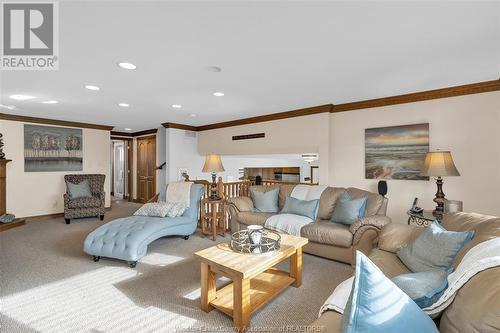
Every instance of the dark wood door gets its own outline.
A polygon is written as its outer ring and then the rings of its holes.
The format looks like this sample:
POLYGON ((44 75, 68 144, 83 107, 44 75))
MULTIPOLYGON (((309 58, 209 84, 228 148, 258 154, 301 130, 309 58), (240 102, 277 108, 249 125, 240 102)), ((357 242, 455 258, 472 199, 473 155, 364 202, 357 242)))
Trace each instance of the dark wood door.
POLYGON ((141 202, 146 202, 153 197, 156 193, 155 185, 156 181, 156 137, 153 136, 138 138, 137 141, 137 199, 141 202))

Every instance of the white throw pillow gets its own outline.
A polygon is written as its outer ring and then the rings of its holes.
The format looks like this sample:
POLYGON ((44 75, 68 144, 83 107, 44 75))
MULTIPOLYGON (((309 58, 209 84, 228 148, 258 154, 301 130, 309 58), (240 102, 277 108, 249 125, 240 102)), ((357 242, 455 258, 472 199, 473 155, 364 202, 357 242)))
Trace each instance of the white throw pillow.
POLYGON ((185 212, 186 208, 187 208, 185 204, 181 203, 174 203, 168 202, 167 204, 171 205, 168 211, 167 216, 171 218, 181 216, 185 212))
POLYGON ((168 203, 162 202, 156 202, 152 203, 147 203, 140 207, 134 214, 136 216, 141 216, 160 217, 164 217, 168 214, 170 207, 168 203))

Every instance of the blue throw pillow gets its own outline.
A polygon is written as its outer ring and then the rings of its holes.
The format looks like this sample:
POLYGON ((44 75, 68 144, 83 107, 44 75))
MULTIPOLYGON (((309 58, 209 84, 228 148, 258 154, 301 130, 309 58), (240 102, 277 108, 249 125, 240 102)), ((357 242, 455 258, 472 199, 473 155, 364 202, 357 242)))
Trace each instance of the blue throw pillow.
POLYGON ((297 199, 287 195, 286 199, 285 204, 282 210, 281 210, 280 214, 294 214, 303 216, 308 217, 315 220, 317 215, 319 204, 319 200, 309 200, 311 201, 297 199))
POLYGON ((75 184, 76 183, 67 182, 67 188, 70 198, 75 199, 75 198, 86 197, 92 197, 92 195, 88 180, 84 180, 79 183, 75 184))
POLYGON ((278 188, 265 192, 260 191, 250 187, 250 193, 255 207, 255 211, 259 212, 270 213, 277 213, 279 209, 278 206, 278 200, 279 190, 278 188))
POLYGON ((436 220, 430 225, 411 243, 401 249, 396 253, 400 260, 413 272, 421 272, 433 270, 440 270, 447 271, 452 265, 454 259, 459 251, 472 239, 473 231, 459 232, 445 230, 436 220))
POLYGON ((356 270, 352 290, 341 320, 341 333, 423 333, 438 333, 436 326, 429 316, 424 312, 400 289, 389 279, 384 275, 382 271, 362 253, 357 250, 356 255, 356 270))
POLYGON ((444 292, 448 284, 447 280, 448 272, 441 270, 435 270, 431 271, 405 274, 403 274, 392 278, 392 281, 402 290, 421 308, 425 308, 435 303, 441 296, 444 292))
POLYGON ((332 222, 347 224, 351 224, 356 221, 365 216, 367 201, 367 197, 364 197, 356 199, 352 199, 347 192, 343 192, 337 202, 334 209, 331 219, 332 222))

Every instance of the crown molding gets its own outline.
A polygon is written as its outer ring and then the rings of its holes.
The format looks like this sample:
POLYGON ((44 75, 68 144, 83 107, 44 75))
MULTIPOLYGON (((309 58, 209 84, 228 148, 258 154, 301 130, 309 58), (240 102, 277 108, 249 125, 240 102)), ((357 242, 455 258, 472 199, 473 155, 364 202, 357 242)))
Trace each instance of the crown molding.
POLYGON ((175 128, 196 131, 202 131, 243 125, 263 122, 283 119, 310 115, 327 112, 332 113, 358 110, 399 104, 403 104, 428 100, 445 98, 465 95, 482 93, 500 90, 500 79, 443 88, 419 92, 354 102, 339 104, 329 104, 289 111, 229 121, 199 126, 194 126, 172 123, 167 123, 161 124, 167 128, 175 128))
POLYGON ((199 127, 188 125, 176 123, 168 122, 164 123, 162 123, 162 126, 166 128, 171 128, 187 130, 192 131, 199 131, 199 127))
POLYGON ((113 126, 95 124, 79 122, 60 120, 44 118, 16 115, 0 113, 0 119, 4 120, 15 121, 30 123, 34 123, 52 125, 73 127, 82 128, 86 128, 110 131, 113 129, 113 126))
POLYGON ((152 129, 135 132, 127 132, 111 131, 111 135, 117 137, 115 136, 126 137, 131 138, 141 136, 152 134, 156 134, 158 130, 158 129, 154 128, 156 129, 152 129))
POLYGON ((115 136, 128 137, 133 137, 133 133, 126 132, 112 131, 111 132, 111 136, 115 136))
POLYGON ((197 127, 197 131, 203 131, 221 128, 237 126, 257 123, 278 120, 296 117, 311 115, 328 112, 331 112, 333 105, 331 104, 323 105, 300 109, 276 113, 253 117, 246 118, 230 121, 200 126, 197 127))
POLYGON ((449 87, 425 91, 387 97, 367 100, 334 105, 331 113, 379 107, 399 104, 403 104, 428 100, 437 99, 460 96, 463 95, 475 94, 500 90, 500 80, 492 80, 475 83, 449 87))

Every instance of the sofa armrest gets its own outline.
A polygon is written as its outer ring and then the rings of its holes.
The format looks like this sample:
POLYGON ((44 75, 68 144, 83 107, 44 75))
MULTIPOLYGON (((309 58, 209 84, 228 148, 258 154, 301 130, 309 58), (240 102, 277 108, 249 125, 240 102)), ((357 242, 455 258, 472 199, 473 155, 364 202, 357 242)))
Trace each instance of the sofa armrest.
POLYGON ((63 197, 64 201, 64 206, 67 206, 68 204, 71 199, 68 193, 64 193, 63 197))
POLYGON ((236 197, 232 198, 229 198, 227 202, 230 206, 234 208, 237 212, 252 211, 254 208, 253 201, 248 197, 236 197))
POLYGON ((370 216, 364 217, 355 222, 351 224, 350 229, 351 233, 355 235, 357 231, 361 229, 366 226, 370 226, 374 227, 378 229, 382 229, 385 225, 389 224, 393 221, 388 217, 383 215, 374 215, 370 216))
POLYGON ((401 248, 412 242, 424 229, 424 228, 416 226, 399 223, 391 223, 391 224, 384 226, 380 232, 378 247, 383 250, 390 252, 395 253, 401 248))

